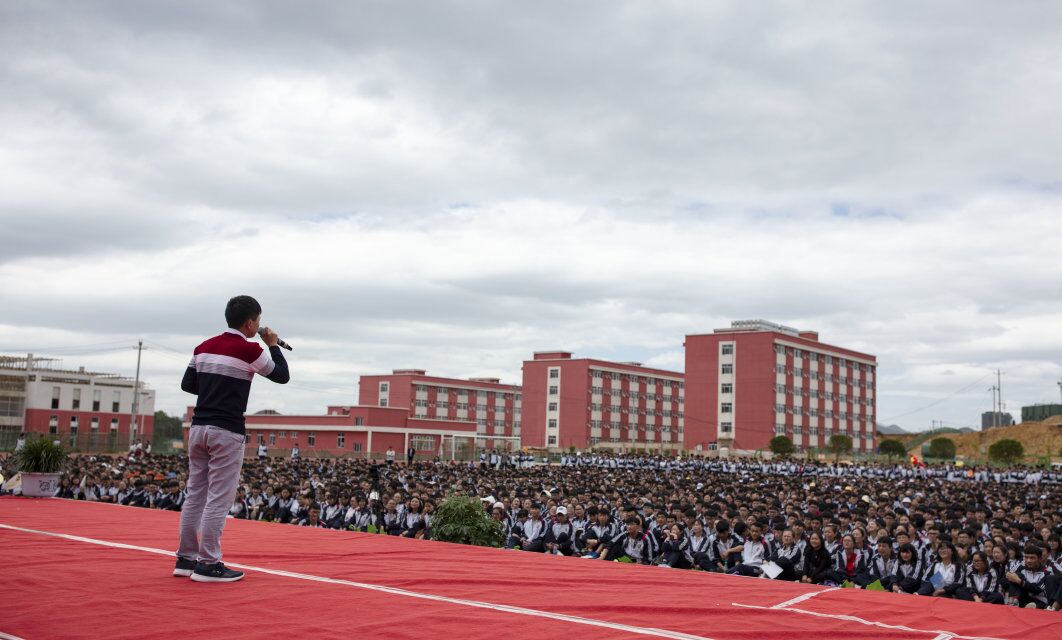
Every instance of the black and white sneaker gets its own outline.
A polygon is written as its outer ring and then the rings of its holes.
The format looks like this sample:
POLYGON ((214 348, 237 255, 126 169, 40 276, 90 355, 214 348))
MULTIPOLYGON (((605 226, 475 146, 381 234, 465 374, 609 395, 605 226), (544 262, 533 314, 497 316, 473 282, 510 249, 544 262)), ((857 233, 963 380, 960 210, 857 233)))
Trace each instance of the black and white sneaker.
POLYGON ((183 558, 178 556, 174 570, 172 575, 175 577, 190 577, 197 565, 196 561, 183 558))
POLYGON ((196 566, 191 575, 191 580, 199 582, 234 582, 240 580, 244 577, 244 573, 226 568, 223 563, 219 562, 215 564, 205 564, 200 562, 196 566))

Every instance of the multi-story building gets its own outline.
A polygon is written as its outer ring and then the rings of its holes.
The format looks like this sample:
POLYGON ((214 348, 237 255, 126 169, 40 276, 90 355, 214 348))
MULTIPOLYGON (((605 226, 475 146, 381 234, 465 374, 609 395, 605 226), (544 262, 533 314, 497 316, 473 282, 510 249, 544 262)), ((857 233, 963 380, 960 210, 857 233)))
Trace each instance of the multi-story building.
POLYGON ((38 433, 69 437, 71 442, 105 444, 108 437, 127 445, 130 439, 150 439, 153 433, 155 393, 141 381, 138 390, 133 379, 114 374, 85 371, 84 366, 76 370, 64 369, 60 360, 28 356, 0 356, 0 431, 38 433), (133 415, 134 395, 140 393, 136 422, 133 415))
MULTIPOLYGON (((394 448, 397 459, 403 459, 410 445, 416 450, 418 459, 440 456, 446 459, 473 459, 477 449, 483 446, 481 438, 477 438, 475 424, 467 421, 413 418, 407 407, 355 406, 329 406, 323 415, 284 415, 269 410, 247 415, 245 424, 248 452, 253 456, 258 444, 265 444, 273 455, 287 455, 297 445, 303 457, 315 457, 323 453, 332 456, 349 456, 382 459, 389 447, 394 448)), ((194 407, 188 407, 185 416, 185 430, 189 429, 194 407)))
POLYGON ((833 434, 850 435, 855 452, 873 452, 876 411, 876 356, 822 343, 816 331, 802 331, 760 320, 733 322, 731 327, 708 334, 685 336, 687 398, 685 444, 694 454, 722 446, 738 451, 766 450, 771 437, 787 435, 799 450, 824 449, 833 434))
POLYGON ((428 376, 424 369, 396 369, 389 375, 361 375, 359 387, 359 405, 401 408, 409 411, 411 418, 430 421, 435 420, 475 423, 475 433, 489 438, 482 438, 479 446, 489 448, 497 446, 488 436, 521 437, 522 390, 520 386, 503 384, 496 378, 478 378, 462 379, 428 376))
POLYGON ((684 406, 684 377, 682 373, 645 367, 633 362, 620 363, 586 358, 573 359, 571 353, 562 351, 534 352, 533 359, 523 363, 523 422, 522 445, 536 448, 565 449, 608 448, 621 451, 679 451, 683 450, 684 406))

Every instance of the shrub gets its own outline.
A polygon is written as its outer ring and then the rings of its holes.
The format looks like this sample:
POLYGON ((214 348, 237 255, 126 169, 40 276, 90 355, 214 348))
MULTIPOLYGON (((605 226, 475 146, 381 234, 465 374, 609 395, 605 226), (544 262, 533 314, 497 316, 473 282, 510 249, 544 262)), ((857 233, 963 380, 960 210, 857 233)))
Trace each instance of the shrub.
POLYGON ((988 451, 990 459, 999 462, 1007 464, 1012 464, 1020 460, 1024 457, 1024 450, 1023 446, 1019 441, 1007 438, 999 440, 991 445, 988 451))
POLYGON ((501 523, 487 516, 484 511, 482 501, 477 498, 463 495, 453 495, 444 500, 435 510, 431 528, 433 540, 481 546, 499 547, 503 538, 501 523))
POLYGON ((927 453, 927 457, 938 459, 953 459, 956 454, 956 448, 955 444, 951 439, 945 438, 935 438, 930 441, 927 453))
POLYGON ((828 450, 835 454, 835 461, 839 461, 840 455, 851 452, 853 444, 852 438, 846 435, 840 434, 831 435, 828 445, 828 450))
POLYGON ((894 457, 906 455, 906 449, 900 441, 892 439, 884 439, 879 444, 879 450, 880 454, 885 455, 891 460, 894 457))
POLYGON ((794 451, 794 444, 786 435, 778 435, 771 439, 769 443, 769 450, 774 454, 780 456, 786 456, 791 455, 794 451))

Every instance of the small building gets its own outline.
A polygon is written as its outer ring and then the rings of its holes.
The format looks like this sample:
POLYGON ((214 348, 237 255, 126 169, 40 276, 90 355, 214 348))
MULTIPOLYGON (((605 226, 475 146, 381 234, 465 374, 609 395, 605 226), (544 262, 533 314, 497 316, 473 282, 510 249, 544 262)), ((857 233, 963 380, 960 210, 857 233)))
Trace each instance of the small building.
POLYGON ((1012 415, 1006 412, 988 411, 981 414, 981 428, 983 430, 995 427, 1006 427, 1014 425, 1014 420, 1012 415))
POLYGON ((1062 415, 1062 404, 1036 404, 1022 407, 1022 422, 1037 421, 1042 421, 1054 416, 1062 415))

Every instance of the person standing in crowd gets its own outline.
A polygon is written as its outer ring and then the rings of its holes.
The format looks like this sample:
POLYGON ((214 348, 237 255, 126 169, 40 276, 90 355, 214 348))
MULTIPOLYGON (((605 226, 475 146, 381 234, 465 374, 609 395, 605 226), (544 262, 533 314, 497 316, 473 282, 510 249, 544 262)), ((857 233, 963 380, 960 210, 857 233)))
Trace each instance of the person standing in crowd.
POLYGON ((412 444, 410 444, 406 452, 406 460, 407 466, 411 466, 415 460, 416 450, 412 444))
POLYGON ((385 454, 385 460, 388 467, 393 466, 395 461, 396 453, 393 446, 389 446, 385 454))
POLYGON ((257 448, 257 453, 259 461, 264 461, 267 457, 267 448, 264 441, 260 441, 257 448))
POLYGON ((241 471, 245 444, 245 413, 252 379, 256 373, 280 384, 288 383, 289 372, 275 332, 265 327, 262 338, 269 350, 247 340, 256 336, 260 327, 261 305, 251 296, 237 296, 229 300, 224 314, 229 329, 197 346, 182 381, 181 389, 197 396, 188 439, 188 455, 189 465, 187 495, 181 514, 179 546, 173 576, 191 577, 197 582, 233 582, 243 578, 243 573, 226 568, 221 560, 221 535, 241 471))

